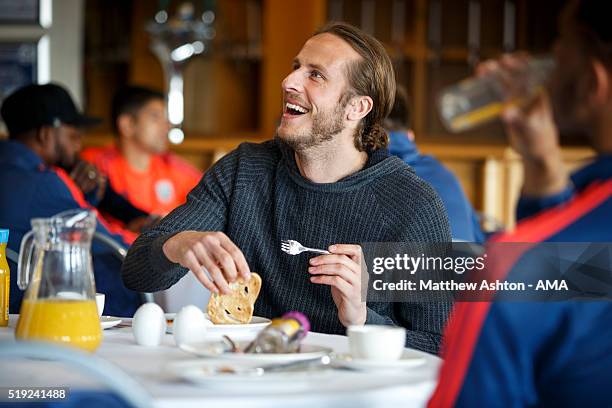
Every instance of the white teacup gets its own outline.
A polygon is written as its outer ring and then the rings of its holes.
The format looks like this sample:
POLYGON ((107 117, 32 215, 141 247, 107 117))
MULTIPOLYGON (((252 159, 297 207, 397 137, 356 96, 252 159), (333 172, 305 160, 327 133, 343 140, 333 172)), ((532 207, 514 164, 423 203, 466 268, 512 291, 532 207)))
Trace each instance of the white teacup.
POLYGON ((101 293, 96 293, 95 297, 96 301, 96 304, 99 317, 102 316, 105 303, 105 294, 101 293))
POLYGON ((406 330, 402 327, 379 325, 366 325, 362 326, 349 326, 347 332, 351 356, 356 359, 363 359, 387 361, 398 360, 402 355, 404 350, 406 335, 406 330))

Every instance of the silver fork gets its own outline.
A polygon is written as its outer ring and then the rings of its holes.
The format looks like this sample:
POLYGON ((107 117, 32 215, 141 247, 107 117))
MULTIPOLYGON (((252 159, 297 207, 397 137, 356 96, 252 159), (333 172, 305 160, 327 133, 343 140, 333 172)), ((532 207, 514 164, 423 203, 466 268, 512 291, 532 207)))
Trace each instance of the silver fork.
POLYGON ((281 249, 282 251, 291 255, 297 255, 303 252, 312 252, 322 254, 330 254, 330 252, 325 250, 309 248, 302 245, 298 242, 294 240, 285 240, 281 242, 281 249))

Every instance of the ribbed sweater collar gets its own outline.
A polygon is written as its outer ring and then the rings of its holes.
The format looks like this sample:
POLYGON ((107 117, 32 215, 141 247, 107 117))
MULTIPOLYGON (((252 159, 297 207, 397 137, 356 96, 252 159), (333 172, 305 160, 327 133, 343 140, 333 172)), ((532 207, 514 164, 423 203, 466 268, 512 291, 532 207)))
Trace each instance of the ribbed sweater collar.
POLYGON ((299 171, 295 158, 293 149, 283 142, 277 139, 276 142, 282 153, 282 161, 281 165, 285 166, 291 179, 300 186, 308 189, 323 192, 341 192, 353 190, 378 179, 399 169, 404 163, 396 157, 390 155, 387 149, 380 149, 373 151, 368 151, 368 159, 364 168, 333 183, 315 183, 303 177, 299 171))

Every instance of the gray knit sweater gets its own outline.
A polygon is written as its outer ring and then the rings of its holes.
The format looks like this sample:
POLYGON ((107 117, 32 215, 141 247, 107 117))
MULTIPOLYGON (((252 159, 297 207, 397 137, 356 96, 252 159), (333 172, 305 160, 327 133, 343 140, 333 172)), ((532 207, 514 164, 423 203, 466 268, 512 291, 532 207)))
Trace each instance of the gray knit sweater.
MULTIPOLYGON (((162 252, 162 244, 173 235, 183 230, 222 231, 243 251, 251 270, 259 273, 264 281, 255 308, 255 315, 273 318, 293 309, 307 314, 314 331, 344 335, 345 329, 338 319, 337 311, 328 286, 310 283, 307 270, 310 253, 293 256, 280 252, 280 240, 293 239, 309 247, 325 248, 334 243, 389 242, 448 242, 451 238, 445 210, 441 201, 432 188, 418 177, 409 166, 383 149, 371 153, 364 169, 335 183, 313 183, 301 176, 297 168, 292 150, 280 141, 270 141, 260 144, 243 143, 213 166, 188 196, 187 202, 166 216, 157 226, 141 235, 131 247, 122 269, 123 282, 131 290, 153 292, 169 288, 186 274, 186 269, 169 261, 162 252)), ((367 324, 396 324, 408 328, 407 345, 433 354, 438 351, 442 332, 451 304, 432 301, 420 303, 368 303, 367 324)))

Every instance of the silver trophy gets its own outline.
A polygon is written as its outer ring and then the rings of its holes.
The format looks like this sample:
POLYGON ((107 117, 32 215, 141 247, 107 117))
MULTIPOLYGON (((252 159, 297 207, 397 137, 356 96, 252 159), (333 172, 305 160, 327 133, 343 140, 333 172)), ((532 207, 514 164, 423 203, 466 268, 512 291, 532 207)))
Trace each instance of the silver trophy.
POLYGON ((210 9, 203 12, 200 19, 194 19, 194 5, 187 2, 180 5, 175 16, 169 18, 168 13, 163 9, 157 12, 153 20, 146 24, 146 29, 151 37, 151 50, 159 60, 163 68, 167 95, 168 117, 172 127, 168 135, 170 142, 176 144, 182 143, 184 136, 182 129, 184 117, 183 68, 193 56, 210 53, 211 41, 216 35, 213 25, 215 18, 214 10, 210 9))

